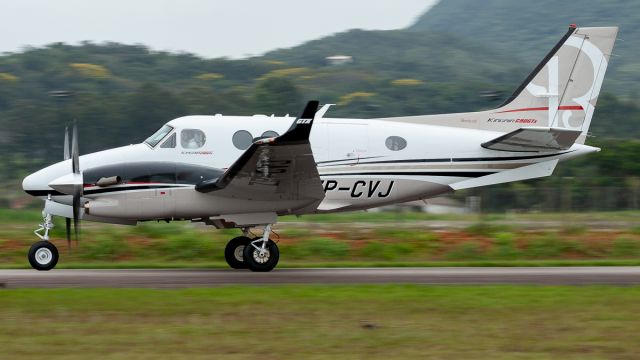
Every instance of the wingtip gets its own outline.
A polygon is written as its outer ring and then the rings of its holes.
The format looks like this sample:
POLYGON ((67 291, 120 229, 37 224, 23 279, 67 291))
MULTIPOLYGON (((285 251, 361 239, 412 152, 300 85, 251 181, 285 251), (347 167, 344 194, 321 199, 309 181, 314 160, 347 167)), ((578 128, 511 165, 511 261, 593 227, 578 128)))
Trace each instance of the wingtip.
POLYGON ((318 109, 319 105, 319 101, 315 100, 310 100, 305 107, 300 118, 303 119, 313 119, 314 116, 318 109))
POLYGON ((287 132, 276 139, 276 142, 304 141, 308 141, 313 121, 319 106, 319 101, 315 100, 310 100, 307 104, 300 117, 295 120, 287 132))

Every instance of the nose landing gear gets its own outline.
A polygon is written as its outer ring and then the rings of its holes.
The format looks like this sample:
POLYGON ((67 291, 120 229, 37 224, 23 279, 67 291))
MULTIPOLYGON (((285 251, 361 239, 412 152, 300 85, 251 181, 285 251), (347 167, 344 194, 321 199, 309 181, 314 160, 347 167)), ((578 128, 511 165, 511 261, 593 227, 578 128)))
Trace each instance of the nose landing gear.
POLYGON ((49 242, 49 231, 54 228, 51 215, 43 211, 43 223, 39 224, 39 228, 34 231, 34 234, 40 238, 41 240, 32 245, 28 253, 28 261, 33 268, 40 271, 47 271, 53 269, 56 265, 59 258, 59 254, 57 248, 53 244, 49 242))

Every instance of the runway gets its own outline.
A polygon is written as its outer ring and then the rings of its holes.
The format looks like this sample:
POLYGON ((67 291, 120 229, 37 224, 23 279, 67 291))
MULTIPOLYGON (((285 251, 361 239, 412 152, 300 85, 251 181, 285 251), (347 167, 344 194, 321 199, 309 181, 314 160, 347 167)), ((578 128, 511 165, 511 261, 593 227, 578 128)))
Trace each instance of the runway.
POLYGON ((248 271, 219 269, 203 270, 174 269, 158 270, 54 270, 47 272, 40 272, 33 270, 0 270, 0 288, 66 288, 109 287, 172 288, 205 287, 228 285, 322 284, 501 284, 574 285, 608 284, 615 285, 640 285, 640 267, 574 267, 464 268, 349 268, 329 269, 325 268, 299 269, 277 269, 269 273, 253 273, 248 271))

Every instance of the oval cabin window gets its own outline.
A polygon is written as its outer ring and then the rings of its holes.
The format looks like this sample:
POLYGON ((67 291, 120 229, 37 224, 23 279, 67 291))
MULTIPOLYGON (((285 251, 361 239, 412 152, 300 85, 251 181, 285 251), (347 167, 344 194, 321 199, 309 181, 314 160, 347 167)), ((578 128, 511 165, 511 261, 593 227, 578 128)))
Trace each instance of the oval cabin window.
POLYGON ((397 136, 391 136, 386 139, 385 144, 388 149, 392 151, 398 151, 404 149, 407 145, 407 143, 405 139, 401 137, 397 136))
POLYGON ((240 130, 233 134, 232 140, 233 144, 237 149, 241 150, 245 150, 252 144, 253 140, 252 134, 245 130, 240 130))

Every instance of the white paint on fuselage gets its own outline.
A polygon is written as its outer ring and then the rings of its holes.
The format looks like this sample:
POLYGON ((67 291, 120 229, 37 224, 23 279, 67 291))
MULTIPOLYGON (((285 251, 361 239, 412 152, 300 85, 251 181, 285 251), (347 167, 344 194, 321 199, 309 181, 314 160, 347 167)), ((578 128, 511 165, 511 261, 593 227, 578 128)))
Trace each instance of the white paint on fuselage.
MULTIPOLYGON (((451 173, 465 171, 505 170, 494 161, 452 162, 452 158, 481 158, 522 156, 522 153, 513 153, 484 149, 480 144, 500 136, 499 132, 441 126, 358 119, 319 119, 313 125, 310 142, 327 195, 316 211, 341 211, 376 207, 391 203, 433 197, 452 190, 447 186, 466 177, 452 176, 423 175, 443 171, 451 173), (407 147, 396 152, 387 148, 384 141, 390 136, 399 136, 406 140, 407 147), (405 162, 420 159, 433 161, 405 162), (373 172, 385 172, 385 174, 370 174, 373 172)), ((81 156, 80 169, 87 169, 99 166, 130 162, 149 161, 186 163, 224 169, 228 168, 244 151, 233 146, 232 137, 239 130, 249 131, 254 138, 270 130, 283 135, 296 118, 257 116, 217 116, 188 116, 175 119, 167 123, 177 135, 176 148, 161 148, 168 135, 154 148, 144 143, 111 149, 81 156), (189 129, 199 129, 207 135, 205 145, 198 149, 187 149, 182 146, 180 132, 189 129)), ((146 203, 151 210, 145 212, 140 199, 153 199, 153 189, 98 195, 95 199, 108 199, 117 201, 111 216, 133 219, 175 218, 193 218, 211 215, 270 211, 282 213, 288 204, 263 203, 222 198, 214 193, 200 194, 191 187, 171 190, 170 204, 163 198, 161 205, 155 206, 152 201, 146 203)), ((47 167, 25 178, 23 185, 25 190, 46 190, 51 181, 71 172, 71 161, 67 160, 47 167)), ((570 157, 589 150, 587 146, 574 144, 573 153, 544 159, 570 157)), ((53 200, 70 204, 70 196, 58 196, 53 200)), ((522 160, 522 164, 534 162, 522 160)))

